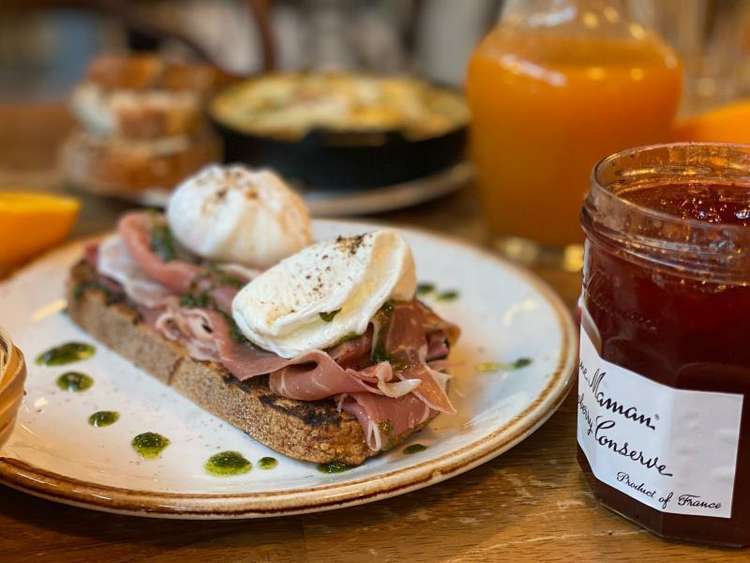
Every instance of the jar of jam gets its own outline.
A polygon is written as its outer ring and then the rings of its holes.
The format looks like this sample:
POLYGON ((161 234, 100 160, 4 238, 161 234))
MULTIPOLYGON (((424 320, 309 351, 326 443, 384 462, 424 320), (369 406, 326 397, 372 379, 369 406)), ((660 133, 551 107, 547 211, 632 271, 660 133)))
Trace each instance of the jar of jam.
POLYGON ((736 546, 750 545, 750 146, 719 144, 672 144, 634 148, 610 156, 595 166, 591 188, 582 210, 582 225, 586 234, 578 398, 578 459, 598 499, 607 507, 661 536, 698 542, 736 546))

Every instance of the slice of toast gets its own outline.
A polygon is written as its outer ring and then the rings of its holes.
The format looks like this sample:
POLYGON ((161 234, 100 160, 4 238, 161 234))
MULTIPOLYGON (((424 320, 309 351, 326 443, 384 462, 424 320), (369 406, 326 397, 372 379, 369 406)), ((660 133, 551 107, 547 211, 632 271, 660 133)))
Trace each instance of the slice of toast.
MULTIPOLYGON (((111 298, 106 290, 98 286, 96 273, 89 263, 83 260, 72 268, 68 284, 68 315, 80 327, 113 350, 209 412, 233 425, 267 446, 292 458, 317 463, 341 462, 356 466, 377 453, 368 448, 361 425, 351 414, 338 411, 333 400, 309 402, 288 399, 272 393, 268 385, 268 376, 259 376, 241 383, 218 363, 193 360, 180 344, 168 340, 141 320, 139 313, 124 301, 111 298)), ((398 445, 428 422, 401 436, 392 445, 398 445)))

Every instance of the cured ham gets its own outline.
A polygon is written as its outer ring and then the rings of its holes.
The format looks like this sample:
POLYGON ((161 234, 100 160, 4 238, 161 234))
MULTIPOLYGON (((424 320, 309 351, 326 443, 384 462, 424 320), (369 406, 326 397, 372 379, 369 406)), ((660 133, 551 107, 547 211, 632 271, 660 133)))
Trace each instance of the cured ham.
POLYGON ((422 383, 417 379, 397 379, 389 363, 382 362, 361 370, 343 369, 325 352, 315 351, 292 360, 290 365, 271 374, 269 382, 271 390, 280 395, 293 399, 310 401, 328 398, 344 393, 354 393, 361 392, 377 394, 393 398, 401 397, 414 391, 422 383))
MULTIPOLYGON (((239 343, 233 340, 227 319, 221 314, 210 310, 181 308, 173 296, 168 300, 160 314, 153 318, 153 326, 167 338, 182 343, 195 360, 219 362, 240 381, 261 375, 270 374, 269 385, 272 391, 287 398, 310 401, 328 398, 342 393, 355 392, 369 392, 391 397, 399 397, 413 391, 421 382, 417 379, 397 378, 387 361, 359 370, 341 367, 328 352, 314 350, 292 359, 285 359, 259 349, 248 343, 239 343)), ((360 346, 349 346, 351 350, 362 350, 360 346)))
POLYGON ((246 282, 257 273, 232 265, 211 266, 192 261, 177 253, 165 256, 152 247, 152 230, 159 227, 159 219, 147 213, 130 213, 120 220, 117 235, 107 238, 96 248, 87 249, 87 254, 104 280, 121 288, 129 300, 137 305, 143 320, 168 339, 179 342, 195 360, 218 362, 240 381, 268 374, 270 390, 284 397, 305 401, 333 399, 343 411, 355 416, 362 426, 368 446, 375 451, 386 448, 400 436, 422 424, 438 412, 455 413, 446 391, 448 375, 435 369, 439 364, 432 361, 446 358, 451 343, 458 337, 458 328, 442 319, 418 300, 389 303, 375 316, 364 334, 350 338, 327 350, 312 350, 291 359, 286 359, 256 347, 241 336, 229 315, 238 284, 246 282))
MULTIPOLYGON (((237 378, 243 380, 269 373, 269 387, 275 393, 288 398, 309 401, 331 398, 338 398, 341 409, 355 416, 362 425, 369 447, 378 450, 401 434, 416 427, 437 412, 456 412, 446 395, 447 375, 430 368, 422 358, 404 355, 404 348, 395 341, 390 341, 389 348, 409 362, 405 369, 394 369, 390 362, 380 362, 359 370, 341 366, 336 359, 354 366, 369 361, 372 338, 369 333, 336 347, 329 352, 312 351, 289 360, 261 350, 249 344, 233 342, 226 317, 214 311, 193 310, 186 313, 186 320, 175 319, 172 328, 176 327, 185 332, 178 335, 166 331, 165 336, 181 341, 195 358, 219 362, 237 378), (197 317, 203 320, 198 325, 192 320, 197 317), (207 355, 205 344, 211 347, 207 355)), ((405 304, 391 322, 392 326, 406 321, 410 330, 418 331, 420 325, 407 312, 417 310, 412 305, 405 304)), ((427 351, 426 338, 422 331, 422 351, 427 351)), ((397 328, 389 329, 389 339, 395 338, 391 331, 404 330, 397 328)), ((163 320, 156 328, 164 329, 163 320)))
POLYGON ((146 276, 179 295, 190 292, 192 282, 203 270, 200 266, 180 259, 175 259, 167 261, 158 255, 151 247, 152 230, 155 226, 155 219, 146 212, 126 213, 120 220, 117 229, 129 253, 146 276))
POLYGON ((424 361, 414 357, 408 368, 397 372, 397 376, 403 380, 416 380, 422 383, 414 390, 414 394, 430 408, 437 411, 449 414, 455 414, 456 411, 447 395, 444 383, 443 374, 436 376, 436 372, 427 365, 424 361))
POLYGON ((442 412, 452 414, 456 412, 447 395, 444 387, 427 364, 429 346, 428 329, 433 323, 429 316, 432 312, 417 301, 392 303, 389 313, 380 322, 375 346, 390 359, 392 363, 401 368, 396 370, 398 377, 402 379, 418 379, 422 383, 413 393, 432 409, 442 412))
POLYGON ((101 274, 119 283, 129 299, 135 303, 150 308, 159 307, 172 293, 166 287, 146 276, 131 256, 120 237, 116 235, 112 235, 103 240, 99 246, 95 261, 96 267, 101 274))
POLYGON ((181 307, 178 300, 173 297, 165 305, 157 315, 149 314, 149 320, 153 327, 168 339, 182 343, 194 359, 220 363, 238 379, 244 380, 254 376, 270 373, 284 367, 288 361, 273 354, 261 350, 251 345, 237 342, 232 336, 229 323, 222 312, 205 309, 193 309, 181 307))
POLYGON ((357 337, 341 343, 330 349, 328 352, 333 359, 341 366, 354 368, 361 367, 369 363, 371 353, 373 333, 372 328, 369 328, 366 333, 357 337), (362 361, 367 362, 362 365, 362 361))
POLYGON ((111 237, 102 243, 100 252, 110 248, 114 251, 113 255, 120 261, 112 271, 123 274, 117 277, 111 276, 107 273, 109 264, 99 264, 99 271, 121 283, 128 292, 127 285, 142 285, 144 280, 150 282, 145 294, 134 287, 135 293, 128 294, 134 302, 148 306, 155 306, 156 296, 161 285, 161 293, 182 295, 193 292, 204 292, 209 295, 218 309, 228 315, 231 311, 231 304, 240 286, 252 279, 259 272, 234 264, 222 264, 210 269, 177 257, 166 261, 151 247, 152 229, 160 227, 159 220, 144 212, 136 212, 123 215, 118 225, 118 237, 111 237), (128 284, 127 275, 137 277, 137 281, 128 284), (233 284, 221 283, 225 277, 237 282, 233 284))
POLYGON ((396 399, 365 393, 342 394, 339 398, 339 408, 355 416, 362 426, 365 434, 365 438, 370 449, 377 451, 386 449, 402 435, 427 421, 434 413, 427 405, 413 394, 408 394, 396 399))
POLYGON ((208 291, 216 306, 220 311, 226 314, 231 314, 232 302, 238 291, 237 287, 226 285, 223 285, 212 288, 208 291))

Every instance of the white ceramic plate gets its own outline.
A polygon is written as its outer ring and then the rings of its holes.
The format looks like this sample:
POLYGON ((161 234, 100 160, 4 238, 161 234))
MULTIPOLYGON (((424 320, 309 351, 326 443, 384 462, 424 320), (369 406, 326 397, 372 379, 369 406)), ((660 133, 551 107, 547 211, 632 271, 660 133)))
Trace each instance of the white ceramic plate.
MULTIPOLYGON (((71 245, 46 256, 0 286, 1 321, 28 359, 27 392, 14 433, 0 451, 0 481, 15 488, 56 501, 102 510, 147 516, 181 518, 247 518, 317 511, 370 502, 431 485, 468 470, 504 452, 528 436, 554 412, 569 390, 575 355, 576 336, 570 316, 558 298, 536 278, 476 248, 419 231, 404 230, 415 254, 419 279, 435 283, 439 291, 456 290, 459 296, 453 301, 436 300, 435 293, 424 297, 440 314, 462 326, 463 334, 450 359, 456 364, 450 394, 460 413, 455 416, 441 415, 410 442, 429 446, 424 451, 406 456, 401 447, 343 473, 323 474, 314 465, 295 461, 275 453, 197 407, 98 343, 94 357, 71 365, 56 367, 37 366, 33 360, 42 351, 68 341, 95 342, 69 320, 62 310, 63 283, 69 266, 80 257, 81 244, 71 245), (214 477, 202 468, 208 457, 222 450, 237 450, 255 464, 264 455, 278 458, 278 467, 267 472, 256 467, 242 476, 214 477), (172 443, 157 460, 142 460, 129 445, 134 436, 150 430, 167 436, 172 443), (56 377, 70 369, 85 372, 94 377, 94 385, 83 393, 64 392, 56 387, 56 377), (524 356, 533 359, 526 368, 488 373, 477 365, 488 362, 511 362, 524 356), (116 410, 122 414, 117 424, 97 429, 86 421, 97 410, 116 410)), ((315 221, 316 239, 372 231, 373 225, 335 221, 315 221)))

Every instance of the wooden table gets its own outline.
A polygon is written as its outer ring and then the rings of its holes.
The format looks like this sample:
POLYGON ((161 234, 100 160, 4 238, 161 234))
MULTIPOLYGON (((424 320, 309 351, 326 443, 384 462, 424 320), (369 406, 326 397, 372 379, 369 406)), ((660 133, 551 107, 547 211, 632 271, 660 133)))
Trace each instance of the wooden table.
MULTIPOLYGON (((575 461, 576 403, 572 394, 557 413, 530 438, 506 454, 470 472, 433 487, 374 504, 326 513, 266 520, 211 522, 152 520, 103 514, 55 504, 0 487, 0 561, 189 561, 370 561, 503 561, 658 561, 682 558, 705 561, 749 560, 748 551, 715 549, 672 543, 656 538, 596 504, 575 461)), ((0 185, 32 185, 37 189, 55 190, 54 149, 71 122, 59 105, 0 107, 0 185)), ((441 200, 416 208, 371 218, 375 220, 434 229, 478 243, 484 239, 483 224, 471 188, 441 200)), ((82 236, 108 229, 126 204, 84 196, 84 210, 74 235, 82 236)), ((579 289, 578 274, 538 270, 572 308, 579 289)))

